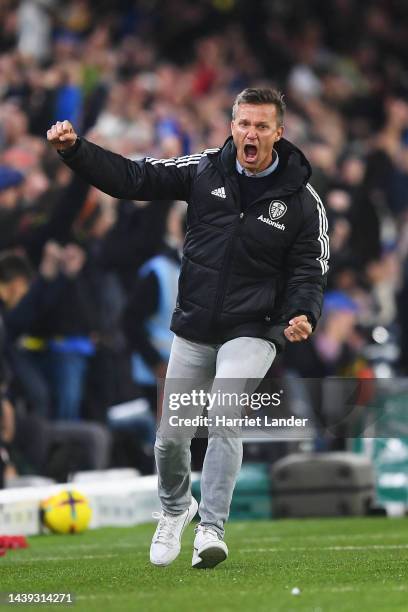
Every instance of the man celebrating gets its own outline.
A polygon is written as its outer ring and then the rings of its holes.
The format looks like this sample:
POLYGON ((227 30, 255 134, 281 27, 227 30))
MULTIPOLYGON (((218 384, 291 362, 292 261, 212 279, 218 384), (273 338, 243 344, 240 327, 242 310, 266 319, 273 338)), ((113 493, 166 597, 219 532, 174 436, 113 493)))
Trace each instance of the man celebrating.
MULTIPOLYGON (((178 297, 171 324, 174 337, 166 380, 182 379, 183 391, 194 388, 198 379, 210 379, 213 392, 219 390, 222 379, 234 379, 234 392, 247 391, 250 380, 263 378, 286 341, 299 342, 310 336, 320 316, 329 252, 326 215, 320 198, 308 181, 312 169, 301 151, 282 137, 285 106, 280 92, 263 89, 246 89, 237 96, 232 109, 231 136, 220 149, 208 149, 201 153, 175 158, 131 161, 79 138, 68 121, 54 124, 46 135, 69 167, 90 183, 116 198, 146 200, 175 199, 188 201, 188 224, 180 276, 178 297)), ((221 436, 209 426, 209 438, 201 479, 200 522, 196 530, 192 565, 196 568, 212 568, 227 557, 228 550, 223 537, 233 491, 242 458, 242 441, 236 436, 221 436)), ((170 564, 179 554, 182 533, 197 511, 197 503, 190 492, 190 438, 176 439, 163 435, 159 428, 155 448, 162 510, 150 550, 151 563, 161 566, 170 564)), ((162 419, 169 409, 165 391, 162 419)))

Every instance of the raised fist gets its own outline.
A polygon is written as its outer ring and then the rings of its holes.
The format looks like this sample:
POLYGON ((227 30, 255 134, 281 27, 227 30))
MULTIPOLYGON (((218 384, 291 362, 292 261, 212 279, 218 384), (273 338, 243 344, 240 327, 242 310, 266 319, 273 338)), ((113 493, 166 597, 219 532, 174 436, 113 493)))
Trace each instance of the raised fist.
POLYGON ((287 339, 291 342, 298 342, 302 341, 307 340, 312 333, 312 327, 306 316, 307 315, 300 315, 293 318, 289 321, 289 326, 284 330, 284 334, 287 339))
POLYGON ((76 133, 73 128, 72 124, 67 120, 55 123, 47 132, 47 139, 53 146, 56 150, 60 150, 65 151, 72 147, 75 143, 78 137, 76 133))
POLYGON ((52 280, 56 278, 59 272, 63 254, 63 248, 53 240, 47 242, 43 249, 42 258, 40 266, 40 272, 42 276, 48 280, 52 280))

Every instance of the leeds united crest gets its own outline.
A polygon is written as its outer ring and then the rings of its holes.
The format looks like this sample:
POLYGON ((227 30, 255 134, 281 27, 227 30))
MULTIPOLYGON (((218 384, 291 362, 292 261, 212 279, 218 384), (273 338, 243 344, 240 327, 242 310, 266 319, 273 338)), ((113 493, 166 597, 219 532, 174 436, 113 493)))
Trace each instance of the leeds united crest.
POLYGON ((282 217, 286 213, 287 209, 287 207, 282 201, 274 200, 269 205, 269 215, 272 220, 276 220, 282 217))

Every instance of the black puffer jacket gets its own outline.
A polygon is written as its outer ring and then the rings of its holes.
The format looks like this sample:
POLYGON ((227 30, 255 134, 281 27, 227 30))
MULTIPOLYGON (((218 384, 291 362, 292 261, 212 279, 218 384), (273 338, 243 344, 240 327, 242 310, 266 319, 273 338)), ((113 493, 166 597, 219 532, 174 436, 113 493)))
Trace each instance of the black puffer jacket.
POLYGON ((178 199, 188 201, 188 225, 179 285, 179 295, 172 322, 172 330, 183 338, 216 344, 240 336, 264 337, 274 341, 280 350, 285 344, 283 331, 291 317, 297 314, 307 314, 314 327, 320 315, 329 251, 326 216, 320 199, 308 182, 311 172, 309 164, 300 150, 284 139, 275 144, 279 157, 278 169, 271 174, 266 191, 242 213, 238 177, 235 167, 236 150, 230 137, 221 149, 209 149, 200 154, 161 160, 150 158, 138 161, 131 161, 81 139, 70 152, 63 154, 64 161, 83 178, 114 197, 139 200, 178 199))

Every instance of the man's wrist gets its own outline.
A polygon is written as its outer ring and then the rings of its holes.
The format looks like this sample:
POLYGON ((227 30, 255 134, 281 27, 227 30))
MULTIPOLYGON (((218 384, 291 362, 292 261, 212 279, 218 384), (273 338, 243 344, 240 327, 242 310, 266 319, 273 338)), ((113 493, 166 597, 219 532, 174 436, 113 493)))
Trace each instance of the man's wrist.
POLYGON ((313 331, 316 326, 316 321, 313 315, 309 312, 300 311, 296 311, 289 319, 290 320, 296 317, 301 316, 305 316, 312 328, 313 331))
POLYGON ((75 154, 78 149, 80 145, 81 140, 78 136, 75 142, 72 146, 67 149, 63 150, 64 149, 57 150, 58 154, 63 158, 66 159, 70 157, 74 154, 75 154))
POLYGON ((314 329, 315 325, 315 323, 313 317, 312 318, 310 314, 305 314, 306 318, 310 325, 311 325, 312 329, 314 329))

